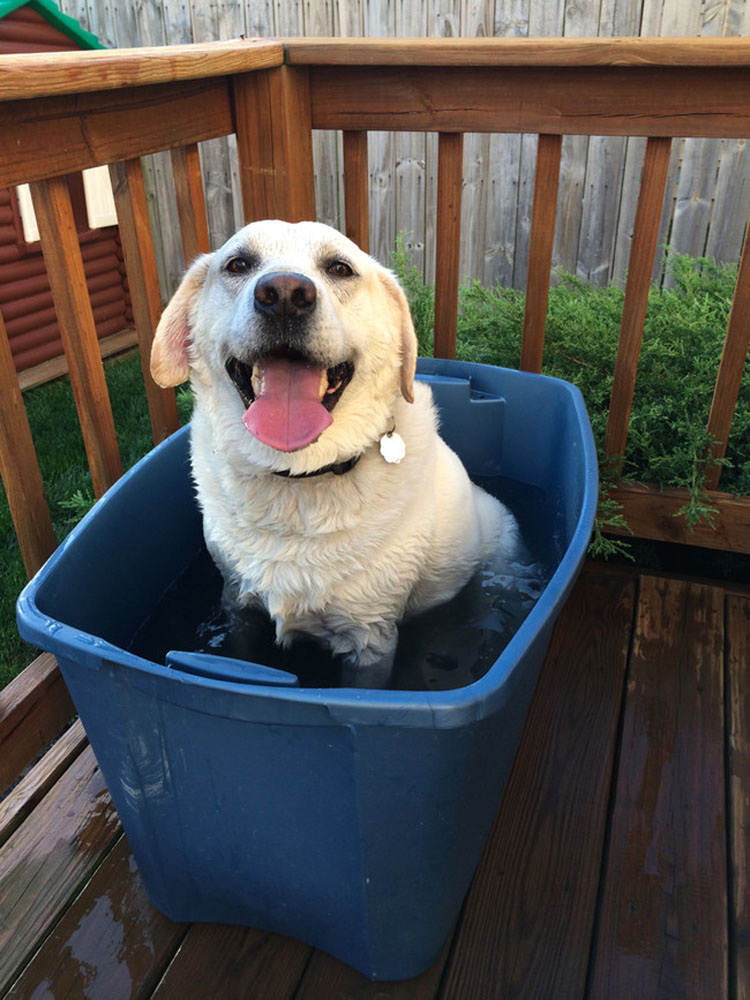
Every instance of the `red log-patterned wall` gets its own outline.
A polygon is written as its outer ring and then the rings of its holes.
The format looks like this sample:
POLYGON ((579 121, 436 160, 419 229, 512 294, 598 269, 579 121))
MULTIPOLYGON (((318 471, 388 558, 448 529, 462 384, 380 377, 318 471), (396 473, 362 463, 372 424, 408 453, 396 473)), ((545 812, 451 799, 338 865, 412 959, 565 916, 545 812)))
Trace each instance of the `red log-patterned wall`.
MULTIPOLYGON (((0 307, 7 329, 16 370, 20 371, 62 354, 63 350, 46 270, 39 244, 24 241, 15 190, 0 189, 0 307)), ((117 226, 91 230, 82 226, 80 240, 85 272, 90 293, 97 333, 101 338, 133 325, 132 315, 125 277, 123 257, 117 226)), ((53 27, 39 13, 23 6, 0 20, 0 53, 74 50, 79 47, 73 40, 53 27)))

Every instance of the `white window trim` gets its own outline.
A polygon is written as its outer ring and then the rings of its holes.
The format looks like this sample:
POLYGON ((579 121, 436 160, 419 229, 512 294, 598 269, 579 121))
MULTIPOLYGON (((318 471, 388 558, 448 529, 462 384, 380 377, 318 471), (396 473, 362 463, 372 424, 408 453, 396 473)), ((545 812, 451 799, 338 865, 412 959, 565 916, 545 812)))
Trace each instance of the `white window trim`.
MULTIPOLYGON (((117 225, 117 217, 108 168, 107 165, 83 170, 83 182, 89 228, 96 229, 117 225)), ((20 218, 25 242, 32 243, 39 241, 40 236, 29 185, 23 184, 16 188, 20 218)))

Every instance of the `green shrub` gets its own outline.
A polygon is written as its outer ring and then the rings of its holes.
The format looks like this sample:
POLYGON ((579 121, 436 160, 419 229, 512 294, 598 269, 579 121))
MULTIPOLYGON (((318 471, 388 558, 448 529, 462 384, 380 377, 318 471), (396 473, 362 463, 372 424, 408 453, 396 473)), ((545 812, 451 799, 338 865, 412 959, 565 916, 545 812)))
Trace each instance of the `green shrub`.
MULTIPOLYGON (((668 278, 663 288, 653 288, 650 292, 626 452, 623 458, 623 477, 660 486, 686 487, 691 493, 683 512, 690 526, 712 517, 702 473, 709 448, 706 426, 737 273, 736 265, 719 265, 712 261, 673 254, 668 259, 668 278)), ((616 285, 593 289, 573 276, 561 272, 550 291, 542 371, 577 384, 586 402, 603 469, 605 464, 603 447, 625 291, 616 285)), ((523 293, 498 286, 487 288, 472 280, 460 288, 457 339, 457 358, 510 367, 519 365, 525 301, 523 293)), ((750 494, 750 372, 745 372, 721 481, 721 489, 741 495, 750 494)), ((428 306, 435 298, 411 265, 401 243, 392 262, 416 308, 414 314, 420 344, 431 348, 433 313, 428 306)), ((599 511, 610 519, 618 514, 610 503, 599 511)), ((607 551, 599 522, 597 552, 607 551)), ((605 488, 610 479, 602 475, 605 488)))

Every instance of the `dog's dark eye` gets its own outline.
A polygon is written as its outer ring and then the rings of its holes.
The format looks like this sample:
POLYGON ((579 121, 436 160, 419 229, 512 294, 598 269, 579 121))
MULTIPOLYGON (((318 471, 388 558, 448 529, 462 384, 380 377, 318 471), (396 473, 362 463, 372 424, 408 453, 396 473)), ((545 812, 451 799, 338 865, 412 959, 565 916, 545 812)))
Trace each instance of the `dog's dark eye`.
POLYGON ((251 269, 251 262, 245 257, 238 256, 229 259, 225 265, 225 270, 230 273, 236 275, 246 275, 251 269))
POLYGON ((344 278, 351 277, 354 273, 352 267, 344 261, 336 260, 328 264, 327 273, 336 278, 344 278))

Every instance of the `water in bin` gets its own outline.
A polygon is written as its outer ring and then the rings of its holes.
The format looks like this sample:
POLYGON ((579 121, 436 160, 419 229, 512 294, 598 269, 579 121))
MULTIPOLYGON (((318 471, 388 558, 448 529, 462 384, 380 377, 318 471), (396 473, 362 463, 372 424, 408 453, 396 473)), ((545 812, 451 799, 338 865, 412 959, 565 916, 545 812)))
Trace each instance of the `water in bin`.
MULTIPOLYGON (((503 501, 516 515, 525 547, 516 560, 499 566, 486 562, 452 600, 401 623, 395 664, 387 687, 394 690, 448 690, 472 684, 486 673, 529 614, 561 558, 558 533, 549 530, 556 522, 547 497, 540 488, 499 477, 474 477, 480 485, 503 501)), ((303 687, 336 687, 342 685, 340 661, 312 638, 300 637, 287 649, 274 643, 274 627, 266 613, 259 609, 227 610, 221 602, 222 578, 205 548, 168 589, 130 643, 130 651, 153 662, 164 663, 168 651, 174 649, 218 655, 259 663, 295 674, 303 687)))

